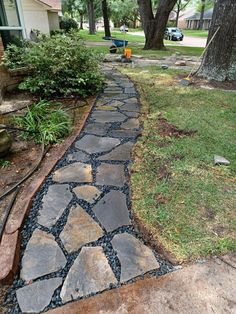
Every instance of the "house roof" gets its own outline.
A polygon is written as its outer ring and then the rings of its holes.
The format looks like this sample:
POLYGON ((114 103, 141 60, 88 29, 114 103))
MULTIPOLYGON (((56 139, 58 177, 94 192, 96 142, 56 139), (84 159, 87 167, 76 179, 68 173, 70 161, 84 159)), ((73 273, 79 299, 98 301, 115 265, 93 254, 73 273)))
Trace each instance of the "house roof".
POLYGON ((42 2, 41 3, 48 6, 48 8, 49 6, 51 10, 60 11, 61 11, 61 0, 38 0, 38 2, 42 2))
MULTIPOLYGON (((193 15, 196 11, 195 7, 188 7, 186 8, 182 11, 180 12, 179 16, 179 20, 184 20, 188 18, 193 15)), ((176 12, 173 10, 170 14, 170 15, 169 19, 171 20, 175 20, 176 18, 176 12)))
MULTIPOLYGON (((213 8, 210 9, 204 12, 203 20, 204 19, 212 19, 213 12, 213 8)), ((200 20, 200 13, 198 13, 194 14, 194 15, 187 18, 185 19, 188 20, 200 20)))

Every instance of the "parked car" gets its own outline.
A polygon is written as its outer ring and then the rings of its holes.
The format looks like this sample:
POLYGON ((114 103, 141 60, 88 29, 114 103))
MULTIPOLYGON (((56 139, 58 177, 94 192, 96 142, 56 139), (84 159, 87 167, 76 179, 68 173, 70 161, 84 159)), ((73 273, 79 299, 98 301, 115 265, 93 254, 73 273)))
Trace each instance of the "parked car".
POLYGON ((168 40, 177 41, 182 41, 184 37, 184 36, 181 30, 178 28, 168 27, 170 28, 166 28, 164 38, 168 40))
POLYGON ((125 24, 121 26, 120 29, 121 32, 128 32, 128 28, 125 24))

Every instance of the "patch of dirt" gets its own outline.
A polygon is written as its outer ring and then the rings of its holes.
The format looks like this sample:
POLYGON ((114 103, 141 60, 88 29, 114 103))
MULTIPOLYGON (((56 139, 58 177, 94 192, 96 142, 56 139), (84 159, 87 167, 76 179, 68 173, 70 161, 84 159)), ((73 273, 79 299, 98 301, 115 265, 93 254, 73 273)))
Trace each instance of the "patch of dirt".
POLYGON ((162 117, 159 117, 158 120, 158 127, 157 125, 159 135, 160 135, 163 137, 172 137, 179 138, 187 136, 193 136, 198 131, 194 130, 182 130, 167 121, 168 120, 162 117))
POLYGON ((9 313, 9 311, 11 307, 8 303, 8 305, 4 305, 4 303, 7 291, 9 287, 8 286, 4 286, 0 285, 0 313, 3 314, 9 313))
POLYGON ((168 180, 170 178, 171 174, 168 170, 168 165, 164 164, 160 166, 159 167, 157 170, 157 178, 160 180, 164 180, 162 179, 168 180))
POLYGON ((214 219, 216 215, 216 214, 213 209, 209 208, 205 208, 205 217, 209 220, 214 220, 214 219))

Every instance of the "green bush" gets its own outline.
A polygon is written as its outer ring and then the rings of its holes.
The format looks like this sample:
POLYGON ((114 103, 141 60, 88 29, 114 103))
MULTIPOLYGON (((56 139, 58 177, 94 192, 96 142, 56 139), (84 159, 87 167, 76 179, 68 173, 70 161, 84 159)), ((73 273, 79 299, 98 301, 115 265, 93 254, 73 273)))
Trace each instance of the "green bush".
POLYGON ((14 62, 21 65, 28 65, 31 69, 30 73, 18 87, 24 90, 27 90, 44 98, 48 98, 58 96, 63 96, 78 95, 84 97, 95 94, 104 86, 104 77, 101 73, 99 67, 101 56, 97 53, 90 49, 85 47, 79 36, 78 32, 70 32, 69 34, 57 35, 45 38, 36 43, 31 44, 22 55, 20 61, 17 61, 18 55, 20 51, 19 48, 15 48, 14 53, 5 52, 4 64, 13 67, 14 62))
POLYGON ((7 46, 7 48, 4 53, 4 55, 2 59, 2 64, 3 64, 10 69, 16 69, 28 66, 28 62, 26 59, 27 51, 29 48, 31 44, 30 42, 22 41, 20 45, 11 44, 7 46))
POLYGON ((72 18, 68 17, 62 17, 60 21, 60 28, 66 32, 68 32, 74 29, 78 29, 78 25, 76 21, 72 18))
POLYGON ((26 114, 22 117, 14 117, 14 120, 17 125, 24 130, 21 135, 23 139, 34 139, 36 143, 40 143, 44 142, 45 144, 58 142, 62 138, 69 133, 71 126, 71 120, 68 114, 63 110, 59 106, 61 104, 53 104, 42 99, 40 102, 32 105, 28 110, 26 114), (53 109, 53 105, 54 106, 59 108, 53 109))

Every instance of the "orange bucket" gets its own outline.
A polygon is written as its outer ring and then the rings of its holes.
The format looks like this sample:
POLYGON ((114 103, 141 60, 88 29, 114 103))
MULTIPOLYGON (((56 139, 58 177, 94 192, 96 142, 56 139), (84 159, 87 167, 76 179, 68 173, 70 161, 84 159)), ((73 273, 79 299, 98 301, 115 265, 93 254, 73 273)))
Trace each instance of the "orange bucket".
POLYGON ((129 59, 131 58, 132 54, 132 50, 129 48, 125 48, 124 53, 125 57, 129 59))

